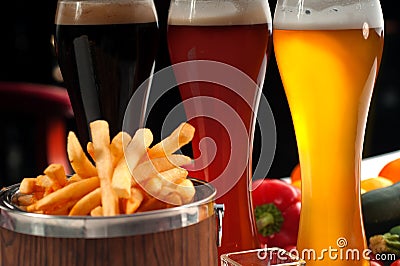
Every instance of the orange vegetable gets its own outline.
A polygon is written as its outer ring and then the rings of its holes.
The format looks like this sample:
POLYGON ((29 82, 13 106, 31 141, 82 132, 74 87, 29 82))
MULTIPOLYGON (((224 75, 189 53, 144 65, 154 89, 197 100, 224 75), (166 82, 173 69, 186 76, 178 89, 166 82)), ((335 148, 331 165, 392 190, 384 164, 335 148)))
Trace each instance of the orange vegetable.
POLYGON ((301 165, 297 164, 292 171, 290 175, 291 181, 293 183, 298 180, 301 180, 301 175, 300 166, 301 165))
POLYGON ((386 164, 382 169, 379 174, 379 176, 389 179, 395 183, 400 181, 400 158, 398 158, 386 164))

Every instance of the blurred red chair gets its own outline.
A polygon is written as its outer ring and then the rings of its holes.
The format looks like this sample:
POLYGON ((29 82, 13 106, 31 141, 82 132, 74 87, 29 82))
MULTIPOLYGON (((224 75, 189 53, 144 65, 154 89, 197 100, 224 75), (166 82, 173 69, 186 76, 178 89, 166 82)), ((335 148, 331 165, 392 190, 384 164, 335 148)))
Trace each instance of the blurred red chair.
POLYGON ((32 177, 42 173, 45 168, 51 163, 58 163, 63 164, 68 174, 71 172, 66 150, 67 131, 69 122, 73 120, 73 113, 67 92, 64 88, 49 85, 25 83, 0 82, 0 115, 1 121, 0 142, 1 142, 0 151, 1 169, 0 183, 2 186, 21 181, 23 177, 31 176, 32 177), (25 168, 25 172, 21 171, 25 168))

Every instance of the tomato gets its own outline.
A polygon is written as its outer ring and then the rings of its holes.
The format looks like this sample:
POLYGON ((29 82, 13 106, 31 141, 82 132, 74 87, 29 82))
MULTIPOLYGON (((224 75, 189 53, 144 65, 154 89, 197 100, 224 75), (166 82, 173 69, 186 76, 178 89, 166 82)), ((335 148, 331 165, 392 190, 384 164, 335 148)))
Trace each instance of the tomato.
POLYGON ((397 260, 390 264, 392 265, 389 266, 400 266, 400 259, 397 260))
POLYGON ((370 261, 370 266, 381 266, 384 265, 376 261, 370 261))
POLYGON ((293 183, 298 180, 301 180, 301 173, 300 166, 301 165, 297 164, 292 171, 290 175, 291 181, 293 183))
POLYGON ((379 176, 385 177, 391 180, 395 183, 400 181, 400 158, 398 158, 386 164, 381 170, 379 174, 379 176))

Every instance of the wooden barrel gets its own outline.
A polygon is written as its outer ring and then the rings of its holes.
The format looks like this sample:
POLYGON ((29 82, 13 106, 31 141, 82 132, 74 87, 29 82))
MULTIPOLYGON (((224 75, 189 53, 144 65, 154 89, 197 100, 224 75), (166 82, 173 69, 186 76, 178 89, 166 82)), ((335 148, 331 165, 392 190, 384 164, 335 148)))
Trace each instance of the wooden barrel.
POLYGON ((129 215, 123 215, 112 217, 83 217, 55 216, 36 214, 24 212, 16 208, 12 203, 12 198, 18 191, 18 185, 11 186, 0 193, 0 266, 13 266, 22 265, 26 266, 47 265, 67 266, 75 265, 79 266, 146 265, 218 265, 216 222, 214 206, 215 188, 205 183, 195 181, 196 194, 194 203, 178 207, 129 215))

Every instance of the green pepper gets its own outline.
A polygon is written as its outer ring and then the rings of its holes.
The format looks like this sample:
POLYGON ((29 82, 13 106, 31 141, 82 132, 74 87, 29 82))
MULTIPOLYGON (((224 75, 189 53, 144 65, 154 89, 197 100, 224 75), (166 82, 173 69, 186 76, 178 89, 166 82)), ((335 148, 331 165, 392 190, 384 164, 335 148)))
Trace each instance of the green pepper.
POLYGON ((392 227, 389 232, 389 233, 394 234, 400 235, 400 225, 397 226, 393 227, 392 227))
POLYGON ((400 236, 397 234, 386 233, 382 235, 377 235, 370 237, 369 242, 369 246, 371 250, 374 254, 383 253, 389 253, 397 255, 395 256, 400 256, 400 236))

